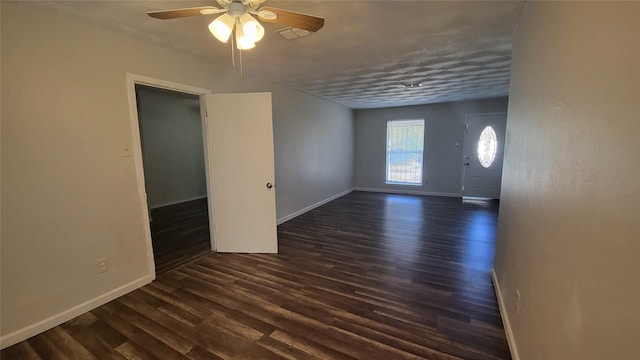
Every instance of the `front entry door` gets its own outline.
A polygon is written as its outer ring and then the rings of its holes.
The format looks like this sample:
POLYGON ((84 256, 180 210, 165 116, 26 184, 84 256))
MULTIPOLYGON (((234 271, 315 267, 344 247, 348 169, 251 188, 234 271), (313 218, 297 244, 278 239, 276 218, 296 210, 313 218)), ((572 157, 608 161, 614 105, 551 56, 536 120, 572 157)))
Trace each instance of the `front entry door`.
POLYGON ((462 193, 464 197, 478 197, 499 199, 501 183, 504 149, 504 143, 506 128, 506 114, 495 114, 468 115, 465 139, 463 165, 463 180, 462 193))
POLYGON ((247 93, 243 94, 218 94, 205 96, 207 120, 209 175, 212 197, 213 227, 215 247, 218 252, 263 253, 278 253, 276 223, 274 176, 274 164, 271 93, 247 93))

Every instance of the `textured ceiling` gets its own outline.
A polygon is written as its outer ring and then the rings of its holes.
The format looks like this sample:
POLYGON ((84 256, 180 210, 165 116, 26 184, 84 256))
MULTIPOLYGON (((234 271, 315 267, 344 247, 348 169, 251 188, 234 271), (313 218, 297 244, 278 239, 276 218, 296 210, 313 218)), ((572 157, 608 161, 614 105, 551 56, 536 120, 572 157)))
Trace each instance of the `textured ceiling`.
MULTIPOLYGON (((266 5, 325 17, 325 28, 307 37, 287 41, 275 32, 283 27, 273 24, 265 24, 266 36, 254 49, 243 52, 243 67, 245 76, 259 76, 291 88, 355 108, 369 108, 408 105, 503 96, 508 94, 511 52, 511 35, 524 6, 523 1, 312 1, 283 1, 269 0, 266 5), (421 87, 403 88, 407 83, 422 83, 421 87)), ((214 65, 231 67, 230 45, 220 43, 209 34, 206 26, 216 15, 161 21, 148 17, 145 12, 193 6, 216 5, 215 1, 59 1, 21 0, 21 3, 167 47, 206 58, 214 65)))

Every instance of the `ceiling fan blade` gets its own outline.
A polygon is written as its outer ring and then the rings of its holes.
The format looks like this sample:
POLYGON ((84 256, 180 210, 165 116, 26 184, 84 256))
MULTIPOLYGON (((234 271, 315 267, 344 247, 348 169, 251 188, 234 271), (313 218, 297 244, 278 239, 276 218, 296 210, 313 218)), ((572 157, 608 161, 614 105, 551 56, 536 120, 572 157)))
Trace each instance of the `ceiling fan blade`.
POLYGON ((260 5, 266 1, 267 0, 249 0, 249 6, 251 9, 255 9, 260 5))
POLYGON ((168 10, 148 12, 147 14, 151 17, 162 20, 171 19, 194 16, 212 14, 220 13, 226 11, 226 10, 211 6, 205 6, 201 7, 197 7, 168 10))
POLYGON ((263 21, 288 26, 295 28, 307 30, 311 32, 315 32, 321 29, 324 25, 324 18, 304 14, 271 7, 263 7, 258 10, 259 19, 263 21), (275 19, 270 16, 269 12, 278 15, 275 19))

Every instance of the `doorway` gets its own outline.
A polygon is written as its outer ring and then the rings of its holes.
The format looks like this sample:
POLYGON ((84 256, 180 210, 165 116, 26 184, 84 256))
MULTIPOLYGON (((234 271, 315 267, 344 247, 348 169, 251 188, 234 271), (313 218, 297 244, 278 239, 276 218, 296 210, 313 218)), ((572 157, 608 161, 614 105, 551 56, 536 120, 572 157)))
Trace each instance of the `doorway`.
POLYGON ((499 199, 500 195, 503 161, 507 114, 503 113, 467 115, 462 167, 462 193, 463 197, 499 199))
MULTIPOLYGON (((277 253, 274 164, 271 93, 244 93, 211 95, 210 90, 133 74, 127 74, 128 92, 132 137, 132 153, 135 164, 141 212, 143 222, 151 223, 143 162, 142 144, 136 96, 136 85, 143 85, 199 96, 207 195, 207 208, 210 240, 209 251, 252 253, 277 253)), ((157 274, 151 235, 151 226, 142 226, 146 241, 149 274, 157 274)), ((127 144, 122 149, 129 149, 127 144)))
POLYGON ((147 85, 135 84, 135 90, 141 150, 150 227, 151 242, 156 275, 166 272, 211 252, 210 230, 209 221, 204 139, 199 95, 186 93, 147 85))

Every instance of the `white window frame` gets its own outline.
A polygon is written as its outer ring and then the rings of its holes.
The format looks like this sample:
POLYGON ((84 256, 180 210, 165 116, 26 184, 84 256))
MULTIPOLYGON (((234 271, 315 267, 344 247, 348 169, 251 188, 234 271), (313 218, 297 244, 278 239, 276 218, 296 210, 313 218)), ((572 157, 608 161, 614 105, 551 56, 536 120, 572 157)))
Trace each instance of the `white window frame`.
MULTIPOLYGON (((385 183, 391 185, 416 186, 422 186, 424 182, 424 150, 425 128, 425 119, 404 119, 402 120, 387 120, 385 155, 385 183), (419 169, 410 172, 403 182, 403 180, 392 174, 391 153, 390 147, 392 142, 390 129, 394 127, 400 127, 402 126, 421 126, 422 130, 421 139, 415 139, 419 141, 414 142, 414 146, 406 152, 415 152, 420 151, 419 158, 420 158, 419 169)), ((404 167, 414 167, 416 166, 409 163, 404 167)))

